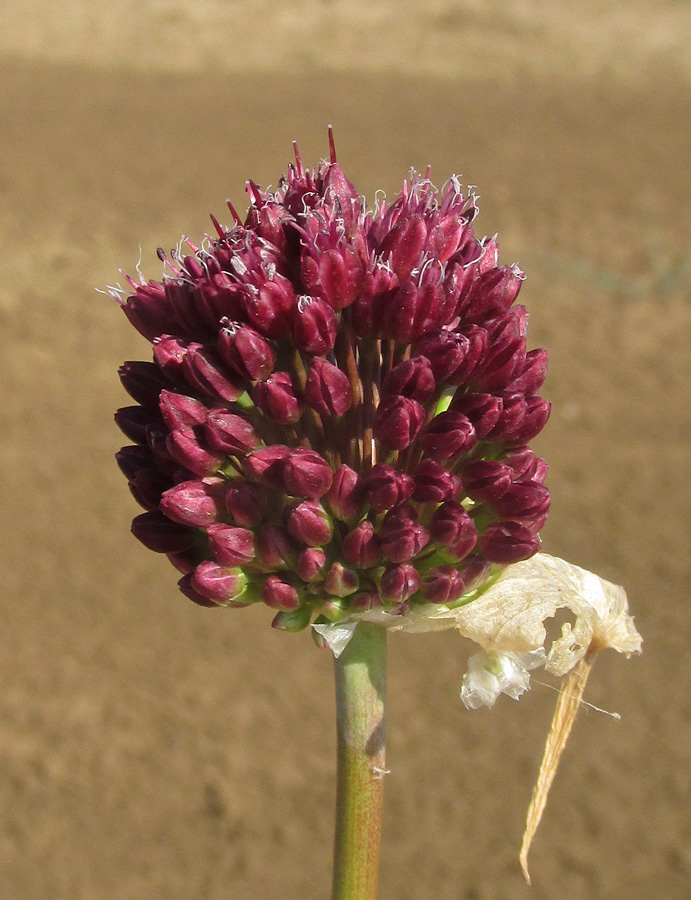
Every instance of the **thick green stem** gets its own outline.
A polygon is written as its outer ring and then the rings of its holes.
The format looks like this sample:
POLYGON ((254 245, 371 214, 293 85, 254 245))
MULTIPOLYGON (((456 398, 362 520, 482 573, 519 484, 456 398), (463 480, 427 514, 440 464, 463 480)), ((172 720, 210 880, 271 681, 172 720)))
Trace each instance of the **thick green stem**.
POLYGON ((377 888, 385 764, 386 635, 386 628, 360 622, 344 652, 335 662, 337 721, 337 788, 333 886, 332 900, 376 900, 377 888))

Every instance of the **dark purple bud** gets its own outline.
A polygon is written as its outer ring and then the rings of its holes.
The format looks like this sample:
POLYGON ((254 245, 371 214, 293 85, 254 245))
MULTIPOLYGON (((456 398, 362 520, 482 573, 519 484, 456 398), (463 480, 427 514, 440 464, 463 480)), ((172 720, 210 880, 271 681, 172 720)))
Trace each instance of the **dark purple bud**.
POLYGON ((482 557, 472 554, 462 562, 458 569, 459 574, 463 579, 466 593, 472 589, 482 584, 491 572, 491 563, 482 557))
POLYGON ((420 436, 420 444, 426 454, 436 461, 449 459, 461 453, 467 453, 476 445, 477 437, 474 427, 469 419, 462 414, 451 410, 447 410, 435 416, 420 436))
POLYGON ((151 426, 162 425, 162 421, 159 415, 153 411, 140 406, 132 406, 119 409, 114 416, 115 422, 124 434, 135 443, 141 445, 146 445, 148 441, 148 433, 151 426))
POLYGON ((322 358, 318 357, 313 360, 308 373, 304 392, 306 402, 322 416, 343 415, 350 407, 352 403, 352 390, 347 375, 335 366, 322 358))
POLYGON ((218 604, 197 592, 192 586, 191 581, 193 575, 194 565, 192 569, 185 573, 183 577, 178 582, 178 586, 181 592, 189 599, 198 605, 209 608, 218 608, 218 604))
POLYGON ((492 430, 499 420, 503 407, 503 400, 490 394, 480 393, 461 393, 457 392, 450 406, 450 410, 461 413, 471 421, 474 427, 478 440, 484 439, 492 430))
POLYGON ((291 451, 286 459, 283 472, 284 483, 289 494, 314 500, 323 496, 331 486, 333 478, 333 473, 330 465, 320 454, 313 450, 302 448, 298 448, 291 451))
POLYGON ((547 372, 548 357, 545 349, 536 349, 527 353, 520 369, 506 389, 510 392, 520 392, 528 396, 536 395, 544 383, 547 372))
POLYGON ((296 347, 301 351, 316 355, 325 355, 333 349, 337 330, 337 321, 332 307, 324 300, 303 295, 299 298, 294 310, 293 331, 293 337, 296 347))
POLYGON ((408 563, 397 565, 391 565, 387 567, 382 577, 380 587, 382 596, 385 601, 396 604, 405 602, 420 588, 421 582, 420 575, 414 566, 408 563))
POLYGON ((385 314, 391 298, 397 289, 398 282, 394 274, 384 266, 377 266, 373 273, 367 273, 363 282, 363 286, 351 308, 352 321, 355 332, 361 337, 376 337, 380 335, 385 314))
POLYGON ((296 570, 299 577, 304 581, 310 583, 320 582, 323 581, 326 562, 326 553, 320 548, 307 547, 299 554, 296 570))
POLYGON ((392 338, 399 343, 408 344, 430 331, 435 330, 440 323, 444 297, 440 286, 429 284, 419 286, 412 280, 406 280, 388 302, 387 313, 383 323, 385 335, 392 338))
POLYGON ((343 464, 334 473, 332 484, 325 496, 332 514, 341 521, 348 521, 359 517, 363 509, 364 504, 363 497, 363 492, 360 486, 357 473, 347 465, 343 464))
POLYGON ((287 523, 288 532, 297 540, 312 547, 321 547, 330 542, 333 534, 333 525, 330 518, 322 506, 315 500, 307 500, 292 508, 288 514, 287 523))
POLYGON ((153 341, 153 354, 156 365, 167 375, 175 377, 181 373, 184 360, 186 355, 188 343, 182 339, 168 335, 164 335, 153 341))
MULTIPOLYGON (((471 322, 483 322, 502 314, 511 306, 517 296, 525 276, 516 265, 508 267, 494 268, 486 271, 474 280, 468 296, 462 307, 463 318, 471 322)), ((491 258, 487 257, 487 263, 491 258)))
POLYGON ((414 490, 412 496, 414 500, 421 502, 438 503, 455 498, 461 491, 461 480, 442 465, 430 459, 426 459, 421 462, 414 473, 414 490))
POLYGON ((415 440, 425 421, 425 411, 423 406, 415 400, 400 396, 381 404, 377 411, 373 429, 375 438, 384 446, 389 449, 405 449, 415 440))
POLYGON ((260 381, 266 379, 274 369, 275 357, 273 350, 269 342, 256 331, 249 326, 232 323, 222 328, 219 335, 218 348, 221 358, 236 372, 242 377, 254 381, 260 381))
POLYGON ((427 358, 430 364, 435 381, 439 384, 447 381, 461 366, 470 346, 469 339, 464 335, 444 330, 438 333, 425 335, 415 344, 415 354, 427 358))
POLYGON ((124 387, 133 399, 143 406, 153 409, 157 409, 159 395, 168 383, 158 366, 154 363, 131 361, 123 364, 119 369, 119 376, 124 387))
POLYGON ((209 560, 199 563, 190 579, 190 585, 196 592, 221 606, 245 605, 241 602, 247 586, 247 578, 239 568, 227 568, 219 565, 215 562, 209 560))
POLYGON ((544 523, 550 506, 550 491, 543 485, 532 482, 513 484, 502 497, 492 504, 494 509, 500 516, 532 526, 537 522, 544 523))
POLYGON ((350 597, 349 602, 349 607, 356 612, 365 612, 373 608, 381 607, 382 604, 380 594, 374 589, 370 589, 356 594, 350 597))
POLYGON ((427 228, 421 215, 416 214, 399 221, 395 226, 384 238, 378 250, 381 258, 388 261, 391 268, 401 282, 408 278, 415 267, 419 265, 427 236, 427 228))
POLYGON ((209 397, 227 402, 233 402, 241 395, 244 389, 239 374, 230 371, 212 351, 200 344, 192 343, 188 347, 182 363, 182 374, 189 385, 209 397))
POLYGON ((455 602, 463 595, 465 588, 464 582, 456 567, 448 565, 443 565, 429 570, 422 579, 421 589, 424 600, 429 603, 442 604, 455 602))
POLYGON ((250 478, 265 486, 282 490, 286 489, 283 474, 286 461, 291 451, 289 447, 282 445, 273 445, 251 453, 243 462, 245 471, 250 478))
POLYGON ((159 406, 163 419, 171 431, 180 428, 191 428, 203 424, 206 420, 207 411, 205 405, 193 398, 163 389, 160 395, 159 406))
POLYGON ((116 452, 115 456, 119 467, 127 479, 132 479, 138 471, 143 469, 150 470, 154 469, 154 460, 150 448, 143 446, 125 446, 116 452))
POLYGON ((430 522, 430 532, 433 539, 443 544, 459 559, 464 558, 473 548, 477 540, 477 530, 474 523, 462 505, 454 501, 446 501, 435 512, 430 522))
POLYGON ((392 465, 380 463, 375 465, 366 479, 364 486, 365 497, 370 506, 377 511, 388 510, 400 503, 404 502, 410 498, 414 489, 414 481, 410 476, 395 469, 392 465))
POLYGON ((277 575, 270 575, 267 579, 262 595, 264 603, 271 608, 283 611, 290 611, 297 610, 301 604, 297 590, 291 585, 283 581, 277 575))
POLYGON ((525 415, 522 420, 504 440, 504 441, 513 445, 519 445, 526 444, 540 433, 548 420, 551 410, 551 403, 543 398, 536 396, 527 398, 525 415))
POLYGON ((297 549, 284 530, 275 525, 268 524, 261 527, 257 533, 256 546, 256 553, 262 564, 268 567, 277 569, 290 568, 294 565, 297 555, 297 549))
POLYGON ((223 490, 223 503, 234 524, 238 526, 252 528, 258 524, 262 516, 262 504, 261 491, 256 485, 243 482, 230 482, 223 490))
POLYGON ((274 280, 266 281, 258 290, 254 289, 245 291, 243 295, 243 305, 249 322, 260 333, 271 338, 281 338, 290 330, 291 311, 295 302, 295 294, 289 280, 280 276, 274 276, 274 280))
POLYGON ((484 357, 481 366, 476 368, 473 374, 473 383, 485 391, 499 391, 505 389, 516 374, 522 369, 525 359, 525 340, 520 337, 512 337, 507 339, 493 342, 484 357))
POLYGON ((334 562, 327 573, 324 584, 326 592, 331 595, 343 598, 348 596, 356 592, 359 586, 359 581, 357 573, 352 569, 344 566, 338 562, 334 562))
POLYGON ((216 521, 218 514, 218 490, 217 485, 213 485, 197 480, 183 482, 172 487, 162 495, 160 506, 165 515, 172 520, 184 525, 199 527, 205 527, 216 521))
POLYGON ((193 550, 179 553, 170 553, 166 556, 176 570, 185 575, 193 572, 199 561, 198 554, 193 550))
POLYGON ((519 429, 527 414, 527 405, 525 397, 521 394, 506 394, 501 398, 502 404, 501 411, 494 426, 485 437, 491 442, 513 442, 513 436, 519 434, 519 429))
POLYGON ((216 560, 223 566, 245 566, 255 558, 254 535, 250 530, 221 523, 215 523, 206 528, 212 552, 216 560))
POLYGON ((342 217, 346 230, 350 232, 355 225, 360 211, 360 201, 358 193, 352 184, 345 176, 341 167, 338 163, 333 162, 328 164, 320 175, 317 187, 322 197, 335 208, 336 212, 342 217))
POLYGON ((413 520, 404 516, 397 516, 390 514, 385 518, 379 533, 382 551, 389 560, 394 563, 403 563, 412 559, 428 544, 430 537, 427 529, 413 520))
POLYGON ((148 468, 138 470, 128 483, 131 492, 137 503, 147 510, 155 510, 159 508, 161 496, 171 485, 170 479, 157 470, 148 468))
POLYGON ((537 473, 538 459, 535 454, 528 446, 509 450, 503 454, 501 462, 510 467, 512 471, 512 480, 515 482, 535 480, 533 476, 537 473))
POLYGON ((429 360, 423 356, 417 356, 399 364, 389 371, 382 384, 382 395, 383 401, 399 395, 415 400, 424 405, 433 395, 435 388, 435 380, 429 360))
POLYGON ((145 284, 138 285, 133 294, 128 297, 122 308, 129 321, 147 340, 152 341, 158 336, 168 333, 179 331, 181 324, 171 308, 167 299, 164 286, 157 282, 151 281, 145 284))
POLYGON ((220 453, 233 455, 244 456, 256 448, 262 443, 261 439, 257 434, 252 423, 243 417, 230 412, 224 408, 216 408, 208 411, 204 432, 210 448, 220 453))
POLYGON ((320 286, 324 297, 331 307, 337 310, 348 306, 353 303, 362 284, 364 273, 362 264, 356 253, 350 248, 346 248, 344 252, 333 250, 328 250, 319 256, 318 268, 320 286))
POLYGON ((208 451, 199 442, 198 429, 186 428, 179 428, 169 434, 166 440, 166 446, 171 456, 182 466, 192 472, 203 477, 211 475, 218 470, 223 460, 223 456, 208 451))
POLYGON ((266 381, 258 382, 252 392, 252 399, 259 409, 276 422, 282 425, 296 422, 301 416, 304 404, 298 399, 290 375, 286 372, 274 372, 266 381))
POLYGON ((505 521, 489 525, 481 536, 479 544, 481 551, 485 558, 491 562, 502 564, 509 564, 530 558, 539 550, 540 544, 539 540, 525 525, 512 521, 505 521))
POLYGON ((490 344, 489 336, 485 328, 474 325, 464 326, 462 335, 467 341, 467 350, 462 362, 449 377, 450 384, 463 385, 475 374, 476 370, 481 369, 490 344))
POLYGON ((161 553, 174 553, 186 551, 192 546, 194 535, 192 530, 172 521, 159 511, 151 511, 142 514, 134 518, 131 528, 133 535, 149 549, 161 553))
POLYGON ((493 503, 503 496, 512 484, 513 474, 511 467, 501 462, 488 460, 476 460, 467 464, 463 469, 463 483, 465 492, 474 500, 493 503))
POLYGON ((344 560, 359 569, 367 569, 377 564, 383 556, 380 541, 374 530, 373 525, 368 519, 359 524, 343 538, 341 549, 344 560))

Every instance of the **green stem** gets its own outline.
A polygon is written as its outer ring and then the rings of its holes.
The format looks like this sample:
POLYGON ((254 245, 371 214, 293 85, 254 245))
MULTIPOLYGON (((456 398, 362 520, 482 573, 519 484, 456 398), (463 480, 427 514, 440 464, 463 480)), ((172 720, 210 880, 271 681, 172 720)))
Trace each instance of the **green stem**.
POLYGON ((360 622, 344 652, 335 661, 337 724, 337 788, 333 886, 332 900, 376 900, 377 888, 385 764, 386 632, 385 628, 360 622))

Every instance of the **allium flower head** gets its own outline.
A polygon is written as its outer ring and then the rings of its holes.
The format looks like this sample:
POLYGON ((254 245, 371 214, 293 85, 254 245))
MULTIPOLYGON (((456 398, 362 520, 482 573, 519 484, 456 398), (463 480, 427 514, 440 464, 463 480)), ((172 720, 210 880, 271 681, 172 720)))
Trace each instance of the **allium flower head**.
POLYGON ((128 280, 132 292, 118 298, 128 319, 153 346, 153 361, 124 363, 119 376, 136 404, 117 411, 116 421, 132 443, 116 455, 136 499, 146 510, 133 521, 133 533, 150 549, 167 554, 181 574, 180 589, 203 606, 245 606, 259 601, 276 611, 274 626, 295 631, 318 619, 332 621, 375 606, 401 614, 420 604, 459 604, 493 572, 536 553, 549 505, 544 463, 527 446, 546 424, 551 406, 538 394, 547 370, 544 350, 526 351, 527 312, 515 302, 525 276, 516 265, 499 265, 497 240, 475 237, 476 197, 464 193, 456 176, 438 191, 429 179, 413 173, 394 202, 367 207, 339 166, 330 134, 330 160, 309 171, 298 156, 273 193, 248 182, 250 206, 244 223, 230 206, 235 223, 225 229, 212 217, 216 233, 187 254, 158 252, 167 269, 161 281, 128 280))

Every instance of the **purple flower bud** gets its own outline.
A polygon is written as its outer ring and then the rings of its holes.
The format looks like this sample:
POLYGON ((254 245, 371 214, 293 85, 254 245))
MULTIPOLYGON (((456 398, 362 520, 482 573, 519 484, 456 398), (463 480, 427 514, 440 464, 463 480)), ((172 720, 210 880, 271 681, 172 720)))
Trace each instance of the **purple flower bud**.
POLYGON ((221 400, 227 402, 234 402, 244 391, 239 374, 230 371, 212 351, 200 344, 193 343, 189 345, 182 361, 182 374, 189 385, 201 393, 216 400, 221 400))
POLYGON ((501 462, 488 460, 476 460, 467 464, 463 469, 463 483, 465 491, 473 500, 493 503, 505 494, 512 483, 513 473, 511 467, 501 462))
POLYGON ((319 298, 314 298, 304 295, 299 298, 294 311, 293 330, 293 340, 300 351, 316 355, 325 355, 333 349, 337 328, 336 318, 333 310, 329 304, 319 298))
POLYGON ((141 405, 151 409, 157 409, 159 395, 168 383, 158 366, 154 363, 130 361, 123 364, 119 369, 119 376, 124 387, 133 399, 141 405))
POLYGON ((454 501, 446 501, 435 512, 430 522, 430 533, 433 539, 445 545, 456 558, 462 559, 472 550, 477 541, 477 530, 474 523, 462 505, 454 501))
POLYGON ((320 582, 323 581, 326 562, 326 553, 320 548, 307 547, 299 554, 297 565, 297 575, 304 581, 310 583, 320 582))
POLYGON ((333 525, 331 519, 321 505, 315 500, 306 500, 291 509, 288 514, 287 523, 288 532, 297 540, 312 547, 320 547, 330 542, 333 532, 333 525))
POLYGON ((419 263, 426 240, 427 234, 427 229, 422 216, 416 214, 406 218, 398 223, 386 236, 379 247, 379 254, 383 260, 388 260, 390 267, 395 273, 400 283, 409 277, 412 271, 419 263))
POLYGON ((490 269, 482 274, 474 281, 469 294, 462 308, 462 315, 468 322, 482 322, 502 314, 511 306, 517 296, 525 276, 517 266, 490 269))
POLYGON ((438 328, 442 314, 444 297, 440 286, 432 284, 418 285, 412 280, 407 280, 401 284, 400 288, 389 300, 387 312, 383 323, 386 336, 392 338, 399 343, 408 344, 430 331, 438 328))
POLYGON ((163 389, 160 395, 159 402, 159 408, 166 425, 171 431, 180 428, 193 428, 204 423, 206 419, 206 407, 199 401, 193 398, 163 389))
POLYGON ((328 462, 315 451, 303 448, 298 448, 291 451, 286 459, 283 472, 284 483, 289 494, 314 500, 324 495, 331 486, 333 478, 333 472, 328 462))
POLYGON ((464 560, 458 568, 459 575, 462 577, 464 584, 464 591, 467 592, 483 583, 491 571, 491 563, 481 556, 471 554, 468 558, 464 560))
POLYGON ((455 498, 461 491, 461 480, 440 464, 427 458, 421 462, 414 473, 414 490, 412 496, 414 500, 421 502, 438 503, 455 498))
POLYGON ((223 490, 223 503, 227 512, 235 525, 243 527, 252 528, 258 524, 262 516, 262 502, 260 489, 256 485, 243 482, 230 482, 223 490))
POLYGON ((156 365, 167 375, 174 377, 181 374, 184 360, 186 355, 188 343, 182 339, 168 335, 164 335, 153 341, 153 354, 156 365))
POLYGON ((244 566, 250 563, 255 557, 254 536, 250 530, 243 528, 230 526, 223 523, 215 523, 206 528, 212 552, 216 560, 223 566, 244 566))
POLYGON ((161 496, 171 485, 170 479, 156 470, 149 467, 136 472, 128 483, 131 492, 136 501, 146 510, 155 510, 159 508, 161 496))
POLYGON ((258 332, 267 337, 274 338, 279 338, 284 336, 290 328, 291 313, 295 300, 295 295, 289 280, 275 274, 274 280, 266 281, 258 290, 252 286, 242 294, 243 306, 249 322, 258 332))
POLYGON ((164 285, 151 281, 146 284, 137 285, 133 293, 122 306, 123 311, 132 325, 148 340, 152 341, 158 336, 168 333, 180 331, 181 324, 167 302, 164 285))
POLYGON ((374 589, 370 589, 356 594, 350 597, 349 605, 354 612, 365 612, 373 608, 381 607, 382 604, 380 594, 374 589))
POLYGON ((219 469, 224 457, 208 451, 199 443, 199 429, 185 428, 179 428, 170 433, 166 439, 166 446, 171 456, 182 466, 195 474, 202 476, 211 475, 219 469))
POLYGON ((350 248, 346 248, 344 252, 329 250, 320 255, 318 264, 320 285, 324 297, 331 307, 337 310, 351 305, 355 299, 362 284, 364 273, 362 264, 358 256, 350 248))
POLYGON ((219 335, 218 348, 221 358, 236 372, 242 377, 254 381, 260 381, 266 379, 274 369, 275 357, 273 350, 269 342, 256 331, 248 326, 235 323, 231 323, 227 326, 222 328, 219 335))
POLYGON ((536 483, 541 484, 543 483, 547 475, 549 467, 545 460, 542 458, 536 458, 536 463, 534 472, 531 479, 536 483))
POLYGON ((347 465, 343 464, 334 473, 332 484, 325 496, 332 514, 341 521, 347 521, 360 517, 364 504, 362 496, 363 492, 360 485, 357 473, 347 465))
POLYGON ((538 459, 535 454, 528 446, 511 449, 505 452, 502 457, 501 462, 510 467, 512 471, 512 480, 515 482, 534 480, 534 476, 537 470, 538 463, 538 459))
POLYGON ((405 602, 420 588, 421 578, 415 567, 407 562, 399 565, 391 565, 387 567, 382 577, 380 587, 382 596, 385 601, 396 604, 405 602))
POLYGON ((268 524, 259 528, 256 538, 256 554, 263 565, 270 568, 281 569, 292 568, 297 558, 297 549, 286 533, 279 526, 268 524))
POLYGON ((525 525, 512 521, 504 521, 489 525, 480 537, 479 547, 484 557, 491 562, 502 564, 508 564, 530 558, 539 550, 540 544, 539 540, 525 525))
POLYGON ((383 555, 379 538, 375 533, 373 525, 368 519, 359 524, 343 538, 341 549, 344 560, 359 569, 367 569, 372 567, 380 561, 383 555))
POLYGON ((467 349, 462 362, 449 377, 450 384, 463 385, 475 374, 476 370, 481 369, 490 345, 489 336, 485 328, 474 325, 464 326, 462 335, 467 341, 467 349))
POLYGON ((508 393, 520 392, 528 396, 536 395, 544 382, 547 372, 547 352, 543 349, 536 349, 527 353, 522 365, 507 388, 508 393))
POLYGON ((215 562, 209 560, 199 563, 190 579, 190 585, 196 592, 221 606, 240 604, 247 587, 247 578, 240 568, 227 568, 219 565, 215 562))
POLYGON ((267 579, 262 595, 264 603, 271 608, 284 611, 290 611, 297 610, 301 604, 297 590, 291 585, 283 581, 277 575, 270 575, 267 579))
POLYGON ((520 423, 515 427, 511 433, 504 438, 505 442, 514 445, 526 444, 540 433, 548 420, 551 410, 551 403, 543 398, 536 396, 527 398, 525 414, 520 423))
POLYGON ((503 407, 503 402, 501 398, 486 393, 456 393, 449 410, 460 413, 467 417, 473 423, 478 440, 483 440, 492 430, 499 420, 503 407))
POLYGON ((503 443, 512 441, 513 436, 519 434, 519 429, 526 415, 527 405, 525 397, 521 394, 505 394, 500 398, 502 403, 501 411, 493 428, 485 435, 489 441, 503 443))
POLYGON ((473 374, 473 382, 484 391, 496 391, 505 389, 517 372, 521 371, 525 360, 525 340, 520 337, 513 337, 493 342, 483 359, 482 366, 477 368, 473 374))
POLYGON ((133 478, 140 469, 154 470, 154 460, 150 448, 143 446, 125 446, 116 452, 115 456, 119 467, 128 480, 133 478))
POLYGON ((435 381, 430 362, 423 356, 417 356, 399 364, 389 371, 382 384, 382 398, 386 400, 399 395, 415 400, 424 405, 433 395, 435 388, 435 381))
POLYGON ((342 598, 346 597, 356 592, 359 586, 359 581, 357 573, 353 569, 345 567, 340 562, 334 562, 328 572, 325 579, 324 586, 327 593, 342 598))
POLYGON ((204 432, 207 441, 211 449, 225 455, 233 455, 244 456, 259 446, 262 442, 250 421, 223 408, 216 408, 208 411, 204 432))
POLYGON ((398 286, 398 281, 393 273, 383 266, 377 266, 374 271, 365 275, 362 288, 351 307, 351 311, 353 327, 358 336, 367 338, 380 336, 386 311, 392 297, 398 286))
POLYGON ((172 487, 162 495, 160 506, 163 513, 172 520, 184 525, 199 527, 205 527, 216 521, 218 514, 218 486, 195 480, 183 482, 172 487))
POLYGON ((126 436, 135 443, 141 445, 147 445, 148 433, 151 426, 155 426, 162 423, 160 416, 153 411, 140 406, 132 406, 119 409, 115 414, 114 418, 117 425, 126 436))
POLYGON ((378 408, 373 429, 375 438, 384 446, 389 449, 405 449, 415 440, 425 421, 425 409, 418 401, 399 396, 381 404, 378 408))
POLYGON ((474 446, 477 441, 477 436, 471 421, 461 413, 452 410, 448 410, 435 416, 420 436, 420 444, 426 454, 436 461, 449 459, 461 453, 468 453, 474 446))
POLYGON ((428 359, 435 381, 439 384, 447 381, 461 366, 470 346, 469 340, 465 335, 444 330, 438 333, 425 335, 415 344, 415 353, 428 359))
POLYGON ((133 519, 131 530, 135 537, 149 549, 161 553, 174 553, 186 551, 192 546, 194 534, 190 529, 173 522, 159 511, 152 511, 141 514, 133 519))
POLYGON ((218 604, 197 592, 192 586, 191 581, 193 574, 193 569, 185 573, 183 577, 178 581, 178 586, 181 592, 189 599, 199 606, 210 608, 218 608, 218 604))
POLYGON ((465 589, 464 582, 456 567, 448 565, 443 565, 429 570, 422 579, 421 589, 424 600, 429 603, 442 604, 456 602, 463 594, 465 589))
POLYGON ((252 392, 252 398, 255 404, 268 416, 280 425, 296 422, 302 414, 303 404, 297 397, 290 375, 286 372, 274 372, 266 381, 258 382, 252 392))
POLYGON ((313 361, 308 372, 304 393, 306 402, 322 416, 343 415, 350 407, 352 403, 352 390, 347 375, 335 366, 322 358, 317 356, 313 361))
POLYGON ((394 563, 403 563, 412 559, 428 544, 430 537, 427 529, 413 520, 404 516, 393 515, 395 510, 388 514, 383 523, 379 533, 382 551, 389 560, 394 563))
POLYGON ((399 471, 390 464, 379 463, 373 467, 364 484, 365 497, 370 506, 377 511, 388 510, 400 503, 404 502, 411 497, 415 486, 412 478, 408 475, 399 471))
POLYGON ((345 226, 348 231, 352 230, 356 222, 361 209, 359 195, 350 181, 346 178, 340 165, 335 162, 331 162, 322 170, 317 187, 320 193, 328 203, 332 205, 343 220, 345 226))
POLYGON ((245 458, 243 463, 245 471, 249 477, 263 485, 281 490, 286 489, 283 475, 286 461, 291 451, 288 446, 277 444, 255 451, 245 458))
POLYGON ((544 524, 550 505, 550 491, 543 485, 531 482, 513 484, 502 497, 493 502, 493 509, 501 516, 531 526, 538 522, 544 524))

